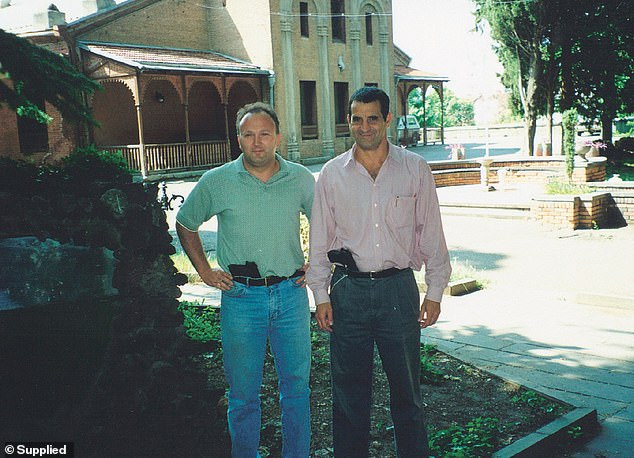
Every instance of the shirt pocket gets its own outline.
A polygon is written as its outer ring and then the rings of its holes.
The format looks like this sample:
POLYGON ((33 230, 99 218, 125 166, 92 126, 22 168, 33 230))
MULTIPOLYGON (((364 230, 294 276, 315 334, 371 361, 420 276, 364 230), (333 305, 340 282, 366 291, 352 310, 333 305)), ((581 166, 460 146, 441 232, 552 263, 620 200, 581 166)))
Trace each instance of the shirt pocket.
POLYGON ((416 196, 402 196, 398 195, 391 198, 388 204, 386 219, 391 228, 413 227, 415 219, 416 196))
POLYGON ((405 253, 409 254, 413 248, 414 241, 416 213, 416 195, 405 196, 399 195, 391 198, 387 206, 386 221, 388 229, 394 240, 401 248, 405 253))

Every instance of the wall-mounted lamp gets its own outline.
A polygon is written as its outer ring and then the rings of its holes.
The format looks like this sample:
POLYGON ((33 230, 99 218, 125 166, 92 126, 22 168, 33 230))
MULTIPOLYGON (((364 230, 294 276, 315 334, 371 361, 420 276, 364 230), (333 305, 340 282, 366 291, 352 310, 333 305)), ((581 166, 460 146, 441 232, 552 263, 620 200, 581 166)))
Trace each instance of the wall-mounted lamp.
POLYGON ((164 103, 165 99, 165 98, 162 93, 161 93, 158 91, 156 91, 154 95, 155 99, 158 103, 164 103))
POLYGON ((343 56, 341 55, 339 55, 338 58, 338 62, 337 64, 340 72, 343 72, 344 68, 345 70, 345 65, 343 60, 343 56))

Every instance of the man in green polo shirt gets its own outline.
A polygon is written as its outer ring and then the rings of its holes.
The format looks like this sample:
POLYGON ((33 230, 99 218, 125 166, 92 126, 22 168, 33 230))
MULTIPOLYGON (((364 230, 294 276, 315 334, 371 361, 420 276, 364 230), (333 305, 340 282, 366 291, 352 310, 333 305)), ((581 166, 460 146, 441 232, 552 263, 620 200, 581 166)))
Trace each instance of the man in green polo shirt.
POLYGON ((309 306, 304 281, 304 259, 300 243, 300 212, 310 217, 315 181, 310 171, 301 165, 285 161, 276 151, 281 141, 278 116, 269 105, 258 102, 244 106, 237 114, 236 126, 242 155, 238 159, 205 173, 187 198, 177 214, 177 233, 184 249, 205 284, 222 289, 221 310, 221 332, 225 374, 229 385, 228 400, 228 421, 232 444, 232 457, 249 458, 259 457, 258 451, 261 414, 259 397, 267 338, 274 356, 279 383, 282 424, 283 457, 309 457, 310 442, 309 385, 310 357, 309 306), (218 220, 218 236, 217 255, 220 269, 212 269, 207 260, 197 231, 201 224, 215 216, 218 220))

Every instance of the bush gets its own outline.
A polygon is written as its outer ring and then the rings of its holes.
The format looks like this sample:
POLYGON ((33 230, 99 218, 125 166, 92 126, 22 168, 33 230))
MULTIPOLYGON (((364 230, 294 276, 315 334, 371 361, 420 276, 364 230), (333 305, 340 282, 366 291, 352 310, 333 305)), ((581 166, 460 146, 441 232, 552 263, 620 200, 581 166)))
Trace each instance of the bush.
POLYGON ((630 136, 626 137, 623 137, 616 141, 615 143, 615 147, 619 150, 623 151, 624 152, 630 153, 630 155, 634 154, 634 137, 628 137, 630 136))
POLYGON ((573 175, 574 167, 575 145, 576 125, 578 117, 577 111, 574 109, 565 110, 562 116, 563 142, 563 151, 566 158, 566 173, 569 180, 571 180, 573 175))
POLYGON ((120 152, 113 153, 108 151, 100 150, 93 145, 83 148, 79 148, 62 160, 62 167, 65 171, 67 175, 72 176, 83 181, 103 181, 126 182, 131 181, 131 172, 125 159, 120 152))

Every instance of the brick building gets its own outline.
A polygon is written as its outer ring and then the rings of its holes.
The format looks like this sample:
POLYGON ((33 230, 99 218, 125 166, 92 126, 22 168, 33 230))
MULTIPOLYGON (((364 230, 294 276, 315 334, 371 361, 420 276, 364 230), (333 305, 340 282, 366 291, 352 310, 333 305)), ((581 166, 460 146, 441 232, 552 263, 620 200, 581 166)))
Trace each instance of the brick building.
POLYGON ((281 153, 290 159, 307 163, 322 161, 347 149, 352 143, 346 122, 348 95, 365 84, 384 88, 395 102, 393 111, 403 115, 405 95, 415 87, 437 83, 442 97, 442 78, 428 81, 425 75, 407 68, 408 57, 392 44, 391 0, 57 0, 54 4, 33 0, 1 0, 0 27, 68 56, 77 67, 104 86, 88 102, 101 126, 87 130, 64 122, 50 105, 43 106, 55 120, 46 127, 20 119, 6 108, 0 108, 0 155, 19 157, 30 154, 34 160, 56 159, 69 153, 76 145, 93 143, 102 148, 122 151, 132 165, 146 176, 158 171, 204 167, 224 162, 238 154, 234 116, 242 104, 261 99, 274 105, 280 117, 283 136, 281 153), (14 19, 21 10, 19 26, 14 19))

